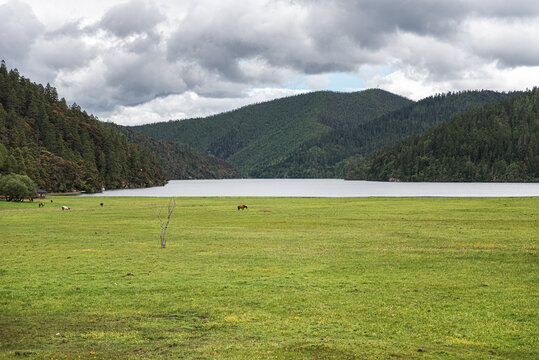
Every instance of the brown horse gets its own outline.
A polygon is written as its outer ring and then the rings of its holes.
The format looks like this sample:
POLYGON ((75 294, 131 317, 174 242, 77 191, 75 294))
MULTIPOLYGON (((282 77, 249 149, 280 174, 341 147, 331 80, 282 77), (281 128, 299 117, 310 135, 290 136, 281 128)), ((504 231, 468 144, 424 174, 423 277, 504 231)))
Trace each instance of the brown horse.
POLYGON ((247 205, 238 205, 238 212, 241 208, 241 210, 248 209, 247 205))

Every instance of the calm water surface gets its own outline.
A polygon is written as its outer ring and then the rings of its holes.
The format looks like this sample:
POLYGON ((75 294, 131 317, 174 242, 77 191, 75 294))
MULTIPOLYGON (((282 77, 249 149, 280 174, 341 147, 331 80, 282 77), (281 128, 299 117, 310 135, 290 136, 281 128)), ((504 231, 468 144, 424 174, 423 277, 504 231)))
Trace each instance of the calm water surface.
POLYGON ((88 194, 82 196, 137 196, 160 197, 183 196, 251 196, 306 197, 456 197, 522 197, 539 196, 539 183, 399 183, 364 181, 348 181, 337 179, 233 179, 229 180, 172 180, 166 186, 138 189, 112 190, 97 194, 88 194))

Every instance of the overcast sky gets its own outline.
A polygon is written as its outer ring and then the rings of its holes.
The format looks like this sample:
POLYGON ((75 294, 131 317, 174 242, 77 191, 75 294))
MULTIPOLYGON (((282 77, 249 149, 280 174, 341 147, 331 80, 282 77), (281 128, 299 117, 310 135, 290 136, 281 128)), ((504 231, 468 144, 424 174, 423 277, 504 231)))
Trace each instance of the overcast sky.
POLYGON ((129 125, 203 116, 233 109, 246 104, 313 90, 351 91, 377 87, 414 99, 442 92, 469 89, 522 90, 539 85, 539 1, 535 0, 364 0, 337 1, 325 0, 241 1, 237 0, 149 1, 0 0, 0 58, 5 60, 8 68, 18 68, 21 74, 38 83, 51 83, 70 104, 74 102, 103 120, 129 125))

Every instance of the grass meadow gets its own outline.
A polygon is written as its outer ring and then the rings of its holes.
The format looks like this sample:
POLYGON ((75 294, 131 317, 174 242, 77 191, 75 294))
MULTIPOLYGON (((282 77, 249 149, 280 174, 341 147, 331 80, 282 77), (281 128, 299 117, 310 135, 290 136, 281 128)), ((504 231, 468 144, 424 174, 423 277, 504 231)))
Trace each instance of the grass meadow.
POLYGON ((167 235, 167 247, 161 250, 159 240, 160 226, 152 211, 152 204, 166 204, 166 198, 54 197, 48 197, 45 208, 38 208, 38 203, 10 203, 0 200, 0 358, 59 359, 433 359, 539 359, 539 220, 539 198, 368 198, 346 199, 297 198, 179 198, 167 235), (248 204, 249 210, 237 211, 237 204, 248 204), (61 205, 71 206, 72 211, 60 211, 61 205))

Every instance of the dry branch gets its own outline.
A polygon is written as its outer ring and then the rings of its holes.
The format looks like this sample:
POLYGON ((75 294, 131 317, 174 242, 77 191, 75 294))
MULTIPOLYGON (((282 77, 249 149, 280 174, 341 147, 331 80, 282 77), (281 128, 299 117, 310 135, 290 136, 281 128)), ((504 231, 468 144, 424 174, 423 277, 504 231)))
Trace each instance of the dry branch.
POLYGON ((153 209, 155 216, 159 219, 161 226, 161 235, 160 233, 161 248, 166 248, 166 233, 168 226, 170 222, 171 216, 176 206, 175 199, 171 198, 166 206, 160 205, 153 205, 153 209), (166 223, 164 218, 166 212, 166 223))

